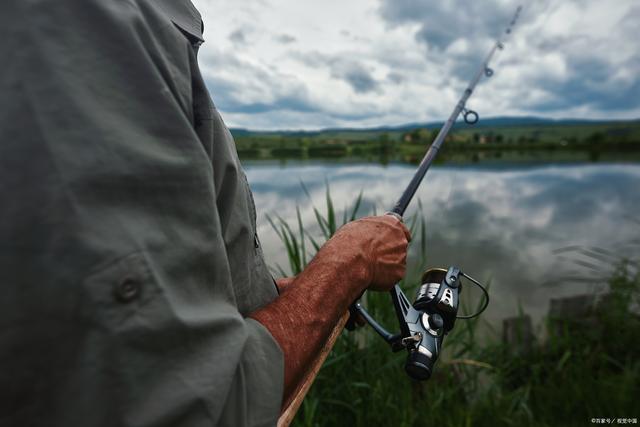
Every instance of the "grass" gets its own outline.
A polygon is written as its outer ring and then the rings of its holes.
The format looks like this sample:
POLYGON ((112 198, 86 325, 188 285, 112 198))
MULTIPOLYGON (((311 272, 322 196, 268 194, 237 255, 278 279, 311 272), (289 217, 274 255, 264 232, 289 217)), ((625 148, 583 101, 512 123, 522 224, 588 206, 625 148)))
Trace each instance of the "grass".
MULTIPOLYGON (((590 424, 592 418, 640 418, 640 410, 635 401, 640 394, 640 321, 636 311, 640 301, 640 276, 622 262, 609 282, 610 294, 585 322, 548 319, 548 336, 524 351, 517 345, 507 346, 497 339, 477 334, 483 318, 459 322, 444 343, 445 352, 437 364, 433 377, 427 383, 411 381, 403 370, 406 353, 392 353, 387 345, 368 327, 353 333, 344 332, 325 363, 294 421, 294 426, 581 426, 590 424)), ((362 194, 340 216, 336 211, 327 185, 324 209, 313 207, 319 235, 312 236, 303 222, 298 209, 295 227, 278 217, 268 219, 283 242, 289 256, 290 272, 278 266, 280 274, 300 272, 325 240, 331 237, 340 225, 360 216, 362 194)), ((424 262, 426 227, 420 205, 416 214, 408 220, 413 236, 413 261, 408 275, 402 286, 411 298, 424 262)), ((397 324, 389 296, 385 293, 366 293, 365 298, 368 309, 380 322, 395 330, 397 324)))

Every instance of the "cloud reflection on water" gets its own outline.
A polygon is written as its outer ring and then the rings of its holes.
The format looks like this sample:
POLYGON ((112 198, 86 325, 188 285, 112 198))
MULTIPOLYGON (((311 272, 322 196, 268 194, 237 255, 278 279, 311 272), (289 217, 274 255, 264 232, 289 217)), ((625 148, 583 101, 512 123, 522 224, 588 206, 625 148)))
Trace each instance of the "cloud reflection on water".
MULTIPOLYGON (((538 318, 547 312, 549 298, 587 292, 603 288, 603 283, 555 281, 563 277, 574 275, 586 276, 591 272, 587 265, 595 263, 600 275, 612 267, 602 255, 603 262, 579 260, 580 252, 558 250, 573 245, 582 250, 592 247, 615 251, 625 248, 618 256, 639 257, 640 246, 631 241, 637 237, 637 224, 630 219, 640 206, 640 164, 569 164, 541 166, 501 165, 462 167, 433 167, 418 193, 427 223, 427 257, 429 266, 457 265, 481 280, 491 280, 492 301, 485 318, 494 321, 517 314, 519 302, 526 312, 538 318)), ((316 206, 324 208, 325 179, 329 182, 335 206, 341 212, 345 206, 351 206, 358 193, 364 190, 364 207, 376 206, 379 213, 391 207, 414 171, 414 166, 402 164, 379 165, 350 163, 290 162, 286 164, 259 161, 244 163, 258 208, 258 227, 268 264, 288 266, 282 245, 266 220, 266 214, 278 214, 288 221, 295 222, 295 207, 299 204, 305 225, 315 223, 311 204, 301 188, 300 181, 304 182, 316 206)))

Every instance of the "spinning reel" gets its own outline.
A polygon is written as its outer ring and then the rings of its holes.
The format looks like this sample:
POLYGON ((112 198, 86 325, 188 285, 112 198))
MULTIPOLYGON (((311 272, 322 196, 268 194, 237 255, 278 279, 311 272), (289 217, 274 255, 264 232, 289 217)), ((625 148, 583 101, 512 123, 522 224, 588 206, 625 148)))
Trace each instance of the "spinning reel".
POLYGON ((405 364, 405 370, 410 377, 416 380, 427 380, 431 376, 434 365, 439 356, 445 335, 453 329, 456 319, 469 319, 477 316, 485 310, 489 302, 488 292, 479 282, 464 273, 456 267, 451 267, 447 270, 438 268, 428 270, 423 274, 420 286, 417 293, 415 302, 411 304, 398 285, 395 285, 391 293, 396 313, 400 326, 400 334, 392 334, 379 324, 364 308, 358 300, 352 307, 352 315, 357 311, 385 341, 389 343, 394 352, 406 349, 408 354, 405 364), (472 283, 480 288, 484 295, 484 303, 477 313, 467 316, 458 316, 459 298, 462 291, 462 278, 468 279, 472 283))

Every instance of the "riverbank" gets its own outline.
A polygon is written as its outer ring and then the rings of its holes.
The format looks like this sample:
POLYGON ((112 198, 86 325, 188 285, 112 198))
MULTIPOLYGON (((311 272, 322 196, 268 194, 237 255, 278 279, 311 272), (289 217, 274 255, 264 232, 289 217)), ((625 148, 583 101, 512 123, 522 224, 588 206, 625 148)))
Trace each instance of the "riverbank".
MULTIPOLYGON (((627 122, 565 123, 488 126, 478 126, 458 125, 447 138, 442 156, 455 155, 461 152, 474 154, 489 153, 538 152, 551 153, 555 152, 584 153, 592 157, 604 153, 640 153, 640 121, 627 122)), ((267 158, 329 158, 352 157, 378 157, 382 159, 421 157, 436 136, 438 129, 434 127, 417 127, 392 130, 351 130, 347 131, 333 130, 313 132, 253 132, 241 131, 234 134, 238 151, 242 158, 262 159, 267 158)))
POLYGON ((446 354, 438 363, 434 376, 429 381, 421 383, 410 381, 403 372, 404 354, 392 354, 382 340, 366 332, 364 342, 358 334, 344 334, 319 375, 295 422, 296 426, 463 426, 589 426, 593 419, 640 419, 636 398, 640 393, 640 321, 629 305, 633 298, 637 302, 640 280, 622 267, 610 281, 610 298, 607 305, 594 310, 589 322, 547 318, 547 338, 526 346, 507 344, 496 337, 492 340, 480 339, 476 333, 478 322, 471 321, 457 325, 455 332, 445 340, 446 354))

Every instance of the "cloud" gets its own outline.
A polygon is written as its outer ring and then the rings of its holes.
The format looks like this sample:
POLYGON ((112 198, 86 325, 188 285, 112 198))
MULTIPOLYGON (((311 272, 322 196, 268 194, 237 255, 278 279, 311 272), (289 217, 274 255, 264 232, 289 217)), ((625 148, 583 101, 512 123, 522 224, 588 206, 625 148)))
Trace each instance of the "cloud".
MULTIPOLYGON (((238 3, 215 0, 193 0, 205 19, 206 41, 200 51, 200 64, 216 103, 230 126, 274 128, 364 127, 441 120, 446 117, 491 46, 504 29, 518 4, 517 0, 489 0, 482 2, 455 0, 355 0, 351 2, 296 2, 292 0, 248 0, 238 3)), ((491 64, 496 73, 489 82, 482 81, 470 100, 470 108, 477 109, 483 117, 503 115, 535 115, 558 118, 640 118, 640 42, 636 36, 640 7, 635 0, 604 2, 597 0, 541 0, 526 4, 512 37, 491 64)))
POLYGON ((230 33, 229 36, 229 40, 233 43, 237 45, 243 45, 247 43, 246 36, 242 29, 237 29, 230 33))
POLYGON ((401 73, 393 71, 387 74, 387 80, 395 84, 399 84, 403 82, 405 80, 401 73))
POLYGON ((297 40, 295 37, 288 34, 280 34, 274 37, 274 39, 279 43, 284 44, 288 44, 293 43, 297 40))
POLYGON ((309 67, 322 67, 328 69, 332 78, 338 79, 343 81, 349 85, 355 93, 361 94, 380 91, 380 87, 379 83, 372 75, 370 69, 362 63, 351 58, 340 55, 326 55, 319 52, 302 53, 298 52, 291 55, 309 67))
POLYGON ((342 79, 348 83, 356 93, 365 93, 379 90, 378 82, 373 78, 368 70, 361 64, 351 61, 337 61, 332 66, 332 75, 333 77, 342 79))
POLYGON ((311 121, 321 127, 331 127, 338 123, 343 127, 354 121, 380 118, 380 113, 365 105, 361 105, 357 108, 332 106, 317 99, 305 82, 295 75, 285 74, 274 68, 264 67, 244 59, 233 51, 210 49, 201 53, 200 62, 205 64, 220 63, 224 64, 224 68, 203 67, 203 76, 216 106, 233 125, 257 129, 283 128, 274 124, 286 123, 295 128, 303 128, 311 121))
POLYGON ((220 51, 215 52, 209 51, 204 59, 205 62, 210 61, 222 62, 225 66, 223 72, 204 71, 204 79, 211 91, 218 108, 225 112, 249 114, 280 110, 288 110, 306 113, 319 111, 319 107, 311 99, 306 85, 296 78, 266 69, 239 58, 232 53, 220 51))
POLYGON ((504 1, 494 0, 490 1, 474 2, 463 0, 444 0, 436 2, 425 0, 382 0, 380 8, 380 14, 387 23, 393 25, 418 24, 420 29, 414 34, 418 41, 436 49, 443 50, 459 39, 476 39, 496 38, 506 26, 515 10, 515 6, 507 8, 504 1))
MULTIPOLYGON (((507 114, 513 111, 557 117, 614 117, 620 113, 625 117, 637 117, 640 113, 640 102, 636 94, 640 93, 640 55, 637 42, 633 41, 635 32, 634 24, 640 16, 640 7, 621 1, 616 8, 605 7, 599 2, 580 0, 574 1, 535 3, 525 9, 523 18, 516 27, 515 37, 507 42, 506 50, 497 58, 497 79, 488 95, 474 96, 471 102, 480 102, 484 105, 511 104, 507 114)), ((416 39, 424 47, 426 58, 441 56, 454 79, 453 84, 464 84, 474 72, 492 41, 480 34, 490 34, 495 23, 490 19, 477 19, 478 27, 483 30, 479 33, 475 30, 463 34, 472 36, 464 39, 442 38, 424 35, 429 32, 428 25, 435 32, 438 28, 431 18, 417 28, 416 39)), ((393 16, 390 25, 409 25, 409 15, 393 16)), ((451 20, 463 24, 469 20, 466 12, 451 20)))
POLYGON ((545 99, 529 103, 528 107, 535 111, 542 112, 551 110, 555 111, 580 105, 603 111, 614 111, 640 108, 640 80, 620 82, 615 78, 615 67, 599 58, 572 58, 567 72, 568 78, 564 79, 559 79, 552 76, 541 75, 535 84, 544 89, 550 96, 545 99), (575 78, 578 74, 581 78, 575 78))

